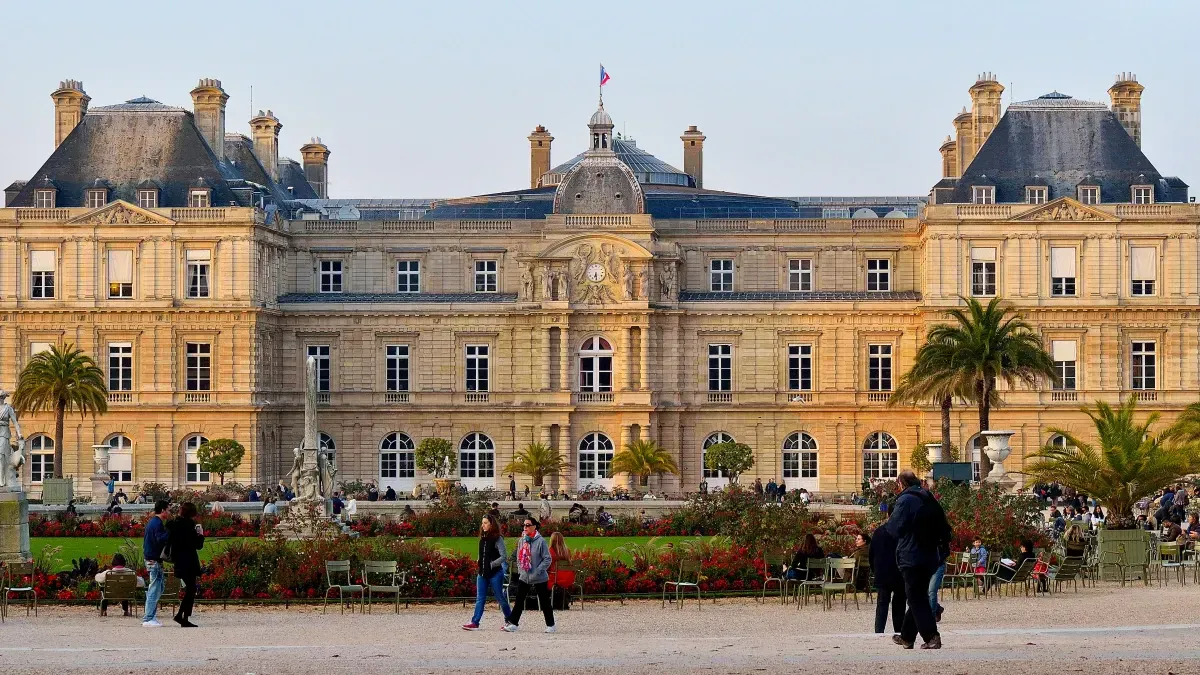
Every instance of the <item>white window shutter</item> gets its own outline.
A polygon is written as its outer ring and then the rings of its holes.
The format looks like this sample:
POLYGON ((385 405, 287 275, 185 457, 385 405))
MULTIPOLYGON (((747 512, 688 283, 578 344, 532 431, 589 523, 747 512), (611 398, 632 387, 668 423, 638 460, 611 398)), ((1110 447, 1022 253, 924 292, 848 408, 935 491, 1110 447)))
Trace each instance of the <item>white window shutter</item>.
POLYGON ((1052 342, 1052 358, 1054 362, 1073 361, 1077 361, 1077 345, 1075 341, 1064 341, 1056 340, 1052 342))
POLYGON ((1156 249, 1152 247, 1131 247, 1132 273, 1132 279, 1140 281, 1156 280, 1156 249))
POLYGON ((1051 249, 1051 276, 1055 278, 1072 278, 1076 277, 1076 249, 1073 247, 1055 247, 1051 249))

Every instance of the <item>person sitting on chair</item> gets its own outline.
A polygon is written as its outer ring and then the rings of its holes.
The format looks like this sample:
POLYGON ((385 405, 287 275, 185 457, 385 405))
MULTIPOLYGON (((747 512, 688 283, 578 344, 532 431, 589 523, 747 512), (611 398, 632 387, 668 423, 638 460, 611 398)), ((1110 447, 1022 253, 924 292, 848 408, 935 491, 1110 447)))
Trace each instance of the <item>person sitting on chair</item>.
MULTIPOLYGON (((124 573, 132 574, 135 572, 126 567, 126 559, 120 552, 113 555, 111 568, 95 575, 95 580, 102 588, 110 572, 119 574, 124 573)), ((129 600, 122 600, 121 604, 124 616, 130 616, 129 600)), ((109 601, 106 599, 101 602, 101 616, 107 616, 107 609, 109 601)), ((145 588, 145 580, 137 576, 137 588, 145 588)))

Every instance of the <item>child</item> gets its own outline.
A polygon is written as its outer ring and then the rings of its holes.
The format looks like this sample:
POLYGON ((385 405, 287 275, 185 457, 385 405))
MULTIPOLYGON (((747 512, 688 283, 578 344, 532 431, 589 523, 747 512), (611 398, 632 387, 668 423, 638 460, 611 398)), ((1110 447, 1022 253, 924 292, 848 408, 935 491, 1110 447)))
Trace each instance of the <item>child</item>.
POLYGON ((974 572, 977 574, 983 574, 987 572, 988 556, 988 551, 982 544, 981 539, 977 538, 973 542, 972 547, 969 552, 970 556, 975 562, 974 572))

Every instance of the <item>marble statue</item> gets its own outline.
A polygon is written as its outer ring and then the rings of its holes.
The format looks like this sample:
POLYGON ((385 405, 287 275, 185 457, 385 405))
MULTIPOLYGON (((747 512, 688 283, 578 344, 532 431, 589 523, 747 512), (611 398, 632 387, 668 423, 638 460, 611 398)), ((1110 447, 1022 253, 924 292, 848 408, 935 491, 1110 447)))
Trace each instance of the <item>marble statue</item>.
POLYGON ((671 301, 675 299, 675 268, 673 263, 667 263, 661 269, 659 278, 660 286, 660 294, 663 300, 671 301))
POLYGON ((632 265, 625 263, 624 268, 623 280, 624 286, 624 300, 636 300, 635 289, 635 277, 632 265))
POLYGON ((319 495, 325 499, 332 499, 334 492, 334 481, 337 472, 336 467, 335 460, 326 450, 322 449, 317 453, 317 464, 319 476, 319 495))
POLYGON ((24 438, 21 431, 17 415, 13 407, 6 402, 9 393, 0 389, 0 490, 21 491, 21 486, 19 476, 19 471, 24 462, 24 438), (17 445, 13 446, 10 428, 10 423, 16 433, 17 445))
POLYGON ((299 485, 301 477, 303 473, 304 463, 304 455, 301 449, 297 447, 294 450, 294 461, 291 471, 289 472, 292 493, 299 495, 299 485))
POLYGON ((642 300, 646 299, 648 290, 647 286, 646 267, 642 266, 637 271, 637 294, 636 299, 642 300))
POLYGON ((522 288, 521 299, 525 301, 534 301, 533 278, 527 265, 522 269, 521 278, 522 288))

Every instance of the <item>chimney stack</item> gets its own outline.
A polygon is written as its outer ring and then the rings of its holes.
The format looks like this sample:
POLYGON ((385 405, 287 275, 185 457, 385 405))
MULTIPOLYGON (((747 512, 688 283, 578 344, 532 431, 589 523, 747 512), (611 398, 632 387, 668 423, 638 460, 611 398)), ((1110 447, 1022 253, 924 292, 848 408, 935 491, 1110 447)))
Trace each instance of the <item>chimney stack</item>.
POLYGON ((1001 115, 1001 103, 1004 87, 997 81, 994 73, 986 72, 979 75, 976 82, 969 90, 972 101, 972 158, 982 147, 998 123, 1001 115))
POLYGON ((684 172, 690 175, 693 179, 697 188, 703 188, 703 143, 707 137, 695 125, 691 125, 680 138, 683 142, 684 150, 684 172))
POLYGON ((271 110, 264 111, 259 110, 258 115, 250 120, 254 153, 273 180, 279 181, 278 140, 279 132, 282 126, 271 110))
POLYGON ((224 144, 226 121, 226 104, 229 97, 223 89, 220 80, 209 78, 201 78, 196 88, 190 92, 193 101, 195 122, 202 135, 218 159, 224 161, 224 144))
POLYGON ((551 145, 554 138, 543 125, 538 125, 528 137, 531 146, 530 165, 531 174, 530 178, 531 188, 537 188, 540 184, 542 176, 551 169, 551 145))
POLYGON ((312 137, 310 142, 299 149, 302 155, 304 173, 307 181, 320 199, 328 199, 327 184, 328 158, 330 154, 329 148, 323 143, 319 137, 312 137))
POLYGON ((957 142, 947 135, 946 139, 939 149, 942 157, 942 168, 943 178, 957 178, 959 174, 957 163, 957 142))
POLYGON ((964 108, 953 120, 955 131, 956 167, 957 173, 961 176, 966 170, 974 156, 972 124, 972 114, 964 108))
POLYGON ((1141 110, 1141 96, 1145 87, 1137 82, 1136 74, 1130 73, 1121 73, 1117 75, 1115 83, 1108 89, 1111 101, 1111 108, 1122 125, 1140 148, 1142 139, 1140 114, 1141 110))
POLYGON ((59 88, 51 94, 55 109, 55 149, 59 146, 71 132, 82 120, 87 111, 90 98, 84 91, 81 81, 70 79, 60 82, 59 88))

